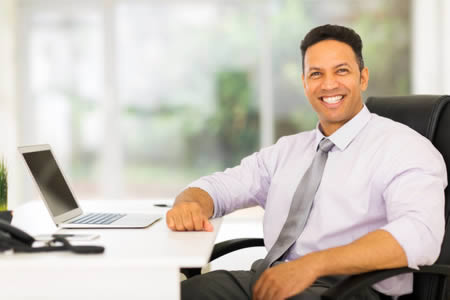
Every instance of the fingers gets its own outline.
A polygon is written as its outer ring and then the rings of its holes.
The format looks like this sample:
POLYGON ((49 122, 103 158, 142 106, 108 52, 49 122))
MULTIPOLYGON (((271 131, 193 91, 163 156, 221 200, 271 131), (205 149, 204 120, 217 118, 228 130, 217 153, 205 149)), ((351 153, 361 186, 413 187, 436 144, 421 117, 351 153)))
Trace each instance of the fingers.
POLYGON ((263 291, 264 287, 263 281, 261 276, 256 282, 254 286, 253 287, 253 297, 255 300, 259 300, 263 299, 263 295, 265 291, 264 290, 263 291))
POLYGON ((189 231, 193 231, 194 227, 193 221, 192 218, 192 214, 193 212, 187 207, 182 213, 179 217, 181 218, 181 222, 177 223, 177 229, 178 231, 182 231, 186 230, 189 231))
POLYGON ((269 269, 264 272, 255 284, 253 288, 253 296, 255 300, 272 300, 285 299, 284 295, 283 288, 278 281, 274 278, 270 269, 269 269))
POLYGON ((203 222, 204 224, 203 218, 204 220, 204 216, 194 213, 191 212, 192 222, 193 220, 193 226, 195 231, 200 231, 204 229, 203 222))
POLYGON ((268 270, 264 271, 256 282, 253 288, 253 293, 254 299, 259 300, 266 299, 265 297, 268 288, 266 280, 268 270))
MULTIPOLYGON (((253 300, 279 300, 288 298, 301 293, 314 283, 314 282, 319 276, 313 271, 311 266, 308 261, 303 258, 303 260, 299 259, 294 261, 283 263, 265 270, 255 284, 253 290, 253 300)), ((313 260, 312 263, 316 263, 313 260)))
POLYGON ((186 202, 175 205, 172 209, 167 212, 166 217, 166 221, 167 225, 171 230, 178 231, 213 231, 213 227, 204 214, 199 204, 194 202, 186 202))
POLYGON ((177 231, 178 230, 182 230, 182 220, 179 215, 170 211, 168 211, 166 215, 166 222, 168 226, 171 230, 177 231))

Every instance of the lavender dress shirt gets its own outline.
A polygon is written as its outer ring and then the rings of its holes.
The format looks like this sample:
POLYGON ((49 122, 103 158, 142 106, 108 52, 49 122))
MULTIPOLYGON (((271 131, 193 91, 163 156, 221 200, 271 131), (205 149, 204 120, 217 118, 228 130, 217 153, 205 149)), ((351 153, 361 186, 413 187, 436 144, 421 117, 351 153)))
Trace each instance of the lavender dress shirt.
MULTIPOLYGON (((287 255, 287 260, 293 260, 311 252, 348 244, 374 230, 381 229, 388 231, 399 243, 406 253, 409 267, 413 268, 434 263, 439 254, 444 232, 444 190, 447 185, 446 167, 442 156, 427 139, 405 125, 371 113, 365 106, 357 115, 328 138, 336 145, 329 153, 323 176, 305 229, 287 255)), ((323 136, 318 127, 314 130, 280 138, 277 143, 243 159, 239 166, 201 178, 188 186, 204 189, 214 200, 214 217, 222 216, 238 209, 258 205, 265 209, 263 225, 265 247, 269 249, 273 246, 287 217, 293 195, 299 182, 311 163, 318 145, 323 136)), ((412 274, 405 274, 388 279, 374 285, 375 289, 387 295, 400 295, 412 292, 412 274)))

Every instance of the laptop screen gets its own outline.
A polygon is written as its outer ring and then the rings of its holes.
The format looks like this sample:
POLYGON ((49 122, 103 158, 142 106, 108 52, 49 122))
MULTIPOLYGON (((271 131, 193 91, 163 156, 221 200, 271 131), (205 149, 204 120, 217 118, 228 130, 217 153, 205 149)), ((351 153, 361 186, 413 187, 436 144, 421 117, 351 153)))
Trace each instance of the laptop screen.
POLYGON ((57 216, 72 210, 78 207, 73 195, 66 182, 50 150, 23 153, 24 158, 46 202, 49 209, 54 216, 57 216))

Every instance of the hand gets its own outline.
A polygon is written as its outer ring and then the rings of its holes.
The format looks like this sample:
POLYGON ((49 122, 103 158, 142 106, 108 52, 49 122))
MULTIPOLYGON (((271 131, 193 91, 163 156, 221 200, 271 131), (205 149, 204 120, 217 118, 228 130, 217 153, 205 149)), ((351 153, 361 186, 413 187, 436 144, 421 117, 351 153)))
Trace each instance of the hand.
POLYGON ((197 188, 191 188, 184 191, 178 196, 172 209, 167 212, 166 217, 167 226, 174 231, 213 231, 213 227, 208 218, 212 215, 213 205, 212 199, 209 194, 202 190, 197 188))
POLYGON ((317 269, 317 263, 307 255, 303 257, 293 261, 280 264, 264 271, 261 276, 255 284, 253 288, 253 299, 258 300, 277 300, 286 299, 300 293, 314 283, 319 276, 317 269))

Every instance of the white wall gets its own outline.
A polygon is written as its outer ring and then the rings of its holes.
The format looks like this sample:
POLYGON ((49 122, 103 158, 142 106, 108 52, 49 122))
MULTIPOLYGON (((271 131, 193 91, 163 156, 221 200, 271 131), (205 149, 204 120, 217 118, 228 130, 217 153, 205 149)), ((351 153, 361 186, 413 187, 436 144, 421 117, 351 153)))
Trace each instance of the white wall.
POLYGON ((411 63, 412 69, 412 94, 450 94, 450 1, 446 0, 414 0, 412 7, 412 59, 411 63))
POLYGON ((18 183, 18 164, 19 162, 16 148, 19 128, 17 113, 18 107, 16 84, 17 59, 16 58, 16 21, 17 1, 13 0, 0 0, 0 97, 0 158, 3 157, 7 160, 9 176, 8 175, 9 192, 8 196, 10 208, 14 208, 17 204, 17 199, 20 199, 18 183))

